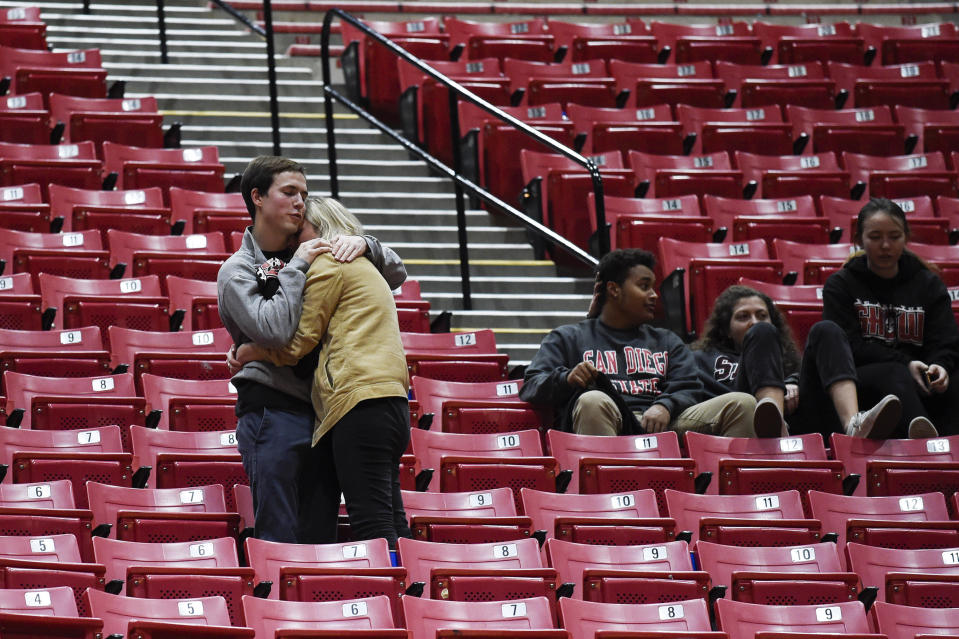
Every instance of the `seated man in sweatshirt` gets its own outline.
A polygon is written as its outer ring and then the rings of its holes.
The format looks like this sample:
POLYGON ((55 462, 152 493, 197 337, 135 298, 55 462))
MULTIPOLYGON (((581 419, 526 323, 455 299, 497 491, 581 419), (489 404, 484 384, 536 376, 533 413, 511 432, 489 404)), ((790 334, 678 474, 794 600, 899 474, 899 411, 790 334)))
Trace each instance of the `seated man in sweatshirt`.
POLYGON ((683 433, 690 430, 710 434, 741 437, 779 436, 782 420, 765 424, 762 419, 754 427, 755 399, 747 393, 731 392, 697 404, 702 388, 693 354, 675 333, 647 325, 654 318, 657 296, 653 271, 654 259, 651 253, 636 249, 621 249, 609 253, 599 262, 595 305, 599 316, 553 330, 544 340, 527 369, 520 398, 531 403, 552 406, 556 411, 556 428, 581 434, 604 435, 651 433, 673 430, 683 433))

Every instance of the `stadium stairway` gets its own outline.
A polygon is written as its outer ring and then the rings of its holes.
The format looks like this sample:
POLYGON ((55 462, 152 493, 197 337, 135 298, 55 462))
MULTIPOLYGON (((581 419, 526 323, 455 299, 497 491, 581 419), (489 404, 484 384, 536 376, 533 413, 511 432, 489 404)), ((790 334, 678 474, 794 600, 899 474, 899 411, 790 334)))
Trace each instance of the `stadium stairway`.
MULTIPOLYGON (((558 276, 553 262, 535 260, 522 228, 499 216, 480 210, 468 211, 473 310, 462 310, 454 195, 449 181, 431 176, 423 163, 411 160, 406 152, 342 107, 335 112, 339 156, 341 200, 359 215, 368 231, 396 250, 406 262, 411 277, 420 281, 424 297, 431 302, 434 317, 441 310, 451 310, 453 330, 493 328, 500 350, 509 354, 512 365, 528 363, 545 333, 555 326, 583 318, 592 288, 591 278, 558 276)), ((269 124, 265 45, 229 15, 199 0, 167 0, 166 24, 169 42, 169 64, 161 65, 155 5, 135 2, 92 3, 90 15, 83 14, 81 2, 0 2, 0 6, 38 5, 48 26, 47 39, 56 50, 100 48, 110 80, 125 80, 127 97, 156 96, 166 124, 182 122, 182 146, 217 145, 228 176, 240 172, 251 157, 272 152, 269 124)), ((278 71, 283 153, 304 163, 308 172, 312 193, 329 193, 319 60, 283 56, 284 40, 278 39, 278 71)))

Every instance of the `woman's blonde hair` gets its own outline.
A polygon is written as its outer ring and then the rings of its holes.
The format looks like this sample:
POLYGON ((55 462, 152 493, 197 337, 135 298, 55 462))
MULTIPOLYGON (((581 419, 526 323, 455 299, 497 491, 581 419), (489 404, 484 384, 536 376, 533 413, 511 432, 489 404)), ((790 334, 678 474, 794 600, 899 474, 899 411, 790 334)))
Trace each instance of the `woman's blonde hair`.
POLYGON ((311 196, 306 199, 305 220, 313 226, 319 237, 330 240, 339 235, 363 235, 363 226, 355 216, 348 209, 335 199, 315 196, 311 196))

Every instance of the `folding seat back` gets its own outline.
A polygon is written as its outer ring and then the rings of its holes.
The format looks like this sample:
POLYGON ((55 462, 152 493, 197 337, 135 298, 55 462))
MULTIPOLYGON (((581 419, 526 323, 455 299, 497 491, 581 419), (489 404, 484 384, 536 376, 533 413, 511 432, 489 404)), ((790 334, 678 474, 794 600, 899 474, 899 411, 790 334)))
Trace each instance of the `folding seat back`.
POLYGON ((87 97, 106 97, 106 71, 102 67, 100 51, 95 49, 56 52, 5 47, 0 48, 0 72, 12 79, 11 91, 16 94, 36 92, 43 94, 46 105, 49 95, 54 93, 76 95, 87 97))
POLYGON ((176 262, 192 260, 211 261, 217 263, 224 261, 228 255, 225 251, 225 242, 222 234, 217 232, 202 235, 168 236, 142 235, 111 229, 106 232, 111 254, 111 266, 126 264, 130 275, 141 276, 158 269, 150 261, 160 261, 162 270, 162 259, 172 260, 176 262))
POLYGON ((101 524, 111 524, 114 528, 110 531, 111 537, 116 537, 117 512, 122 511, 147 511, 197 513, 226 513, 225 494, 222 486, 218 485, 205 486, 188 489, 148 489, 113 486, 88 481, 86 488, 90 505, 94 515, 94 521, 101 524))
POLYGON ((841 155, 842 162, 854 180, 867 181, 869 173, 873 171, 906 172, 946 171, 947 167, 943 153, 937 152, 921 154, 902 155, 891 157, 879 157, 856 153, 844 152, 841 155))
POLYGON ((444 31, 450 35, 452 46, 466 43, 471 35, 509 36, 534 35, 545 33, 548 29, 544 20, 538 19, 503 23, 468 21, 455 18, 446 18, 443 23, 444 31))
POLYGON ((938 79, 936 64, 931 61, 917 63, 865 66, 858 64, 851 64, 835 60, 827 63, 829 77, 835 81, 840 89, 853 93, 856 83, 861 80, 906 80, 913 79, 934 80, 938 79))
MULTIPOLYGON (((725 99, 729 106, 742 107, 751 101, 756 102, 755 96, 744 103, 742 97, 744 84, 748 81, 751 92, 770 92, 776 85, 788 87, 791 80, 796 82, 797 86, 808 86, 806 93, 813 95, 813 91, 826 81, 822 66, 812 60, 797 60, 793 63, 771 65, 745 64, 737 64, 720 60, 715 62, 716 76, 725 83, 725 87, 729 92, 725 99)), ((763 104, 750 104, 749 111, 762 111, 774 113, 781 110, 778 101, 767 102, 759 101, 763 104)), ((796 93, 803 95, 799 89, 795 89, 796 93)))
POLYGON ((653 435, 633 435, 614 438, 611 442, 595 437, 564 432, 551 428, 547 433, 547 445, 551 455, 559 461, 561 468, 571 470, 573 474, 567 493, 581 492, 581 480, 579 474, 580 460, 589 457, 596 458, 617 459, 682 458, 678 437, 673 431, 667 431, 653 435))
POLYGON ((722 438, 694 432, 695 437, 687 437, 687 446, 699 472, 712 472, 716 481, 710 482, 707 492, 713 494, 759 494, 794 489, 805 491, 812 488, 838 493, 843 491, 843 468, 841 462, 828 460, 821 437, 806 435, 764 439, 722 438))
POLYGON ((132 620, 139 621, 166 622, 168 631, 189 632, 188 628, 198 626, 230 626, 230 618, 225 599, 221 596, 205 597, 190 599, 146 599, 116 595, 89 588, 84 595, 92 615, 104 620, 104 635, 115 634, 126 636, 128 632, 128 623, 132 620))
MULTIPOLYGON (((599 546, 591 544, 576 543, 553 538, 547 540, 544 546, 549 565, 556 569, 564 582, 574 584, 572 598, 593 600, 587 582, 591 577, 588 571, 639 571, 644 573, 653 572, 688 572, 693 570, 690 552, 686 541, 673 541, 659 544, 632 546, 599 546)), ((643 600, 635 603, 648 603, 643 600)))
POLYGON ((893 123, 888 107, 880 106, 832 111, 787 105, 786 109, 793 126, 798 145, 805 144, 803 148, 818 153, 831 151, 839 153, 845 151, 874 155, 891 156, 909 152, 916 140, 907 140, 904 126, 893 123), (812 145, 807 144, 811 137, 812 145))
POLYGON ((229 193, 194 191, 174 186, 169 188, 169 199, 173 221, 185 221, 184 234, 208 232, 215 229, 207 227, 207 216, 217 214, 233 216, 247 221, 249 215, 240 193, 229 193))
POLYGON ((72 588, 63 586, 40 590, 22 589, 0 589, 0 610, 4 613, 70 617, 78 617, 77 608, 72 588))
POLYGON ((816 243, 828 241, 828 227, 826 221, 818 218, 814 202, 811 196, 800 196, 793 198, 774 198, 742 201, 706 194, 703 198, 706 215, 715 221, 717 228, 725 228, 731 232, 731 239, 735 242, 760 238, 766 240, 769 245, 778 238, 789 237, 804 243, 816 243))
POLYGON ((913 636, 954 635, 959 632, 959 609, 953 608, 938 609, 929 607, 922 609, 920 614, 914 606, 897 605, 885 602, 877 602, 872 609, 872 615, 876 622, 877 630, 890 639, 905 639, 913 636))
MULTIPOLYGON (((345 637, 349 637, 351 631, 369 631, 393 629, 394 625, 389 598, 385 596, 380 596, 342 601, 324 601, 312 602, 268 600, 244 595, 243 606, 246 618, 258 637, 287 636, 298 636, 291 634, 280 634, 285 630, 302 630, 307 637, 307 631, 341 633, 345 637)), ((405 630, 394 634, 385 635, 391 637, 403 637, 405 630)))
POLYGON ((95 267, 102 262, 102 246, 98 231, 89 231, 61 234, 25 232, 13 230, 4 230, 4 240, 0 245, 0 260, 7 266, 3 269, 7 273, 30 272, 36 284, 38 280, 38 265, 30 259, 35 257, 43 260, 42 265, 48 273, 73 277, 89 276, 85 271, 105 277, 108 272, 105 267, 100 269, 85 267, 87 261, 93 261, 95 267))
POLYGON ((98 398, 131 398, 136 396, 131 374, 90 377, 67 378, 34 376, 8 371, 4 373, 4 387, 7 398, 7 414, 16 409, 24 410, 24 414, 20 423, 21 427, 28 428, 32 420, 32 400, 37 397, 88 397, 94 404, 98 398))
POLYGON ((81 563, 80 550, 75 536, 67 534, 55 534, 47 537, 36 538, 17 536, 6 536, 0 537, 0 557, 7 558, 15 558, 46 562, 81 563))
POLYGON ((130 215, 153 214, 164 215, 168 221, 169 216, 163 206, 162 192, 159 188, 141 189, 122 191, 109 191, 73 188, 56 184, 49 185, 51 212, 53 216, 63 218, 63 229, 68 231, 74 228, 76 222, 87 222, 97 219, 97 215, 126 213, 130 215))
MULTIPOLYGON (((702 518, 730 519, 797 520, 804 518, 804 511, 798 491, 793 490, 765 495, 703 495, 667 490, 666 497, 670 516, 676 520, 678 530, 692 532, 692 541, 696 541, 699 536, 702 518)), ((762 545, 787 545, 770 538, 768 543, 762 545)), ((706 540, 722 542, 714 538, 706 540)))
MULTIPOLYGON (((643 248, 655 253, 656 239, 659 235, 692 241, 707 241, 712 238, 713 226, 711 219, 701 217, 698 196, 690 194, 673 198, 626 198, 611 196, 604 196, 606 221, 611 226, 610 237, 611 249, 622 248, 643 248)), ((590 220, 595 220, 595 194, 587 194, 587 204, 590 220)), ((657 264, 657 280, 662 280, 662 275, 657 264)))
POLYGON ((188 542, 160 542, 154 543, 123 541, 94 536, 93 543, 96 561, 107 567, 106 580, 125 580, 127 567, 135 565, 167 566, 192 568, 239 567, 235 539, 225 538, 188 542))
MULTIPOLYGON (((947 22, 902 26, 883 25, 864 22, 858 22, 857 27, 860 36, 864 38, 867 44, 878 51, 882 51, 885 40, 910 39, 925 40, 954 39, 957 33, 955 25, 947 22)), ((882 58, 881 63, 885 65, 891 63, 882 58)))
POLYGON ((845 548, 850 520, 861 520, 863 524, 854 526, 857 537, 848 541, 893 547, 913 547, 916 542, 920 544, 943 540, 946 547, 955 539, 955 530, 951 534, 946 530, 921 530, 922 524, 910 525, 914 522, 949 521, 949 515, 943 493, 928 493, 920 495, 876 497, 835 495, 818 491, 809 491, 808 496, 811 516, 822 521, 824 532, 836 533, 838 537, 837 548, 845 548))
POLYGON ((164 191, 164 203, 168 204, 167 190, 172 186, 201 191, 222 191, 224 166, 219 162, 217 147, 211 146, 183 149, 159 149, 128 146, 107 141, 103 143, 104 170, 120 175, 117 185, 120 189, 133 189, 160 186, 164 191))
POLYGON ((484 629, 492 631, 531 630, 547 630, 555 628, 547 597, 542 597, 504 601, 481 601, 473 602, 437 600, 414 597, 403 597, 403 606, 408 630, 413 639, 432 639, 440 629, 484 629))
POLYGON ((467 333, 433 334, 401 333, 404 350, 408 353, 412 351, 421 351, 442 354, 456 354, 460 353, 481 354, 496 354, 496 345, 495 336, 492 330, 481 330, 467 333))
POLYGON ((116 99, 102 98, 85 98, 53 94, 50 98, 50 110, 53 121, 64 126, 64 141, 92 140, 99 147, 104 140, 125 144, 134 143, 139 146, 163 147, 162 115, 158 112, 155 98, 116 99))
POLYGON ((103 347, 100 330, 97 326, 90 326, 66 331, 22 331, 7 329, 0 329, 0 351, 33 352, 47 352, 64 354, 75 351, 100 351, 103 347))
POLYGON ((538 431, 532 430, 518 431, 505 434, 466 434, 435 432, 418 429, 411 429, 412 448, 419 468, 432 468, 438 471, 441 466, 441 458, 448 455, 459 456, 499 458, 500 457, 535 457, 543 455, 538 431))
POLYGON ((0 429, 0 462, 9 466, 17 452, 84 453, 118 453, 123 452, 120 440, 119 426, 105 426, 103 427, 72 431, 47 431, 7 428, 0 429))
POLYGON ((862 475, 863 480, 854 494, 858 496, 866 496, 868 462, 881 460, 917 463, 921 464, 929 462, 959 462, 959 436, 944 437, 919 440, 873 440, 850 437, 836 432, 831 437, 830 441, 835 458, 842 461, 847 472, 862 475))
POLYGON ((879 592, 878 601, 885 601, 887 579, 890 573, 918 573, 940 575, 959 575, 959 552, 954 548, 902 549, 868 546, 853 542, 848 542, 846 548, 850 569, 860 576, 863 587, 877 586, 879 592))
POLYGON ((439 418, 441 427, 457 432, 466 428, 456 429, 454 425, 472 425, 471 432, 492 432, 521 430, 541 427, 541 418, 532 406, 518 399, 519 390, 522 386, 522 381, 480 382, 471 383, 435 380, 419 376, 413 376, 410 383, 419 408, 417 417, 424 426, 429 419, 435 420, 439 418), (489 423, 488 428, 483 428, 482 423, 489 423))
POLYGON ((628 162, 630 166, 640 180, 652 180, 657 170, 678 169, 705 170, 728 170, 733 168, 731 163, 729 154, 723 151, 691 156, 658 155, 632 151, 628 155, 628 162))
POLYGON ((223 328, 219 315, 216 282, 180 277, 172 274, 165 277, 165 282, 171 306, 175 313, 183 315, 182 330, 189 331, 208 331, 223 328))
POLYGON ((790 547, 745 547, 722 545, 701 540, 696 543, 696 553, 700 568, 712 575, 714 585, 722 585, 732 589, 735 572, 802 573, 835 573, 843 570, 836 544, 830 543, 821 543, 790 547))
POLYGON ((39 184, 45 201, 49 199, 48 184, 52 182, 81 188, 94 189, 100 187, 102 176, 101 162, 96 158, 94 143, 88 141, 65 145, 19 144, 0 142, 0 155, 4 159, 0 163, 0 183, 5 186, 35 183, 39 184))
MULTIPOLYGON (((835 153, 829 152, 805 156, 767 156, 739 151, 735 151, 733 155, 735 164, 744 174, 745 179, 760 182, 762 181, 762 173, 766 171, 816 172, 823 171, 841 171, 835 153)), ((761 197, 777 197, 762 192, 761 197)))
POLYGON ((467 492, 459 493, 439 493, 408 491, 402 491, 404 509, 408 517, 427 516, 486 517, 509 517, 517 515, 511 489, 503 487, 480 493, 467 492))
POLYGON ((260 540, 249 536, 244 542, 245 555, 258 581, 271 581, 277 586, 270 591, 270 599, 279 599, 280 567, 329 568, 349 568, 359 572, 364 569, 373 568, 389 568, 391 564, 388 545, 385 540, 380 538, 371 540, 333 544, 290 544, 260 540))
POLYGON ((757 20, 752 23, 752 31, 762 42, 764 46, 773 47, 784 37, 814 39, 841 38, 847 38, 855 35, 854 27, 845 21, 823 24, 785 25, 757 20))
MULTIPOLYGON (((87 280, 40 273, 39 282, 43 308, 47 309, 52 308, 57 309, 53 327, 59 329, 65 327, 66 314, 65 299, 70 298, 88 297, 99 298, 112 298, 119 303, 128 301, 135 302, 135 298, 144 298, 152 301, 163 296, 158 276, 148 276, 115 280, 87 280)), ((108 339, 108 334, 105 334, 105 327, 100 327, 104 339, 108 339)))
POLYGON ((819 633, 866 634, 870 631, 863 604, 857 601, 819 605, 805 605, 785 606, 754 604, 721 599, 716 604, 716 614, 719 628, 729 634, 730 639, 752 639, 756 632, 767 631, 821 634, 819 633))
MULTIPOLYGON (((50 228, 51 218, 49 205, 44 203, 43 196, 40 185, 33 183, 0 188, 0 224, 4 228, 32 232, 47 232, 50 228)), ((0 107, 4 103, 0 99, 0 107)))
MULTIPOLYGON (((193 455, 209 455, 222 456, 224 459, 238 455, 236 448, 237 444, 235 431, 231 430, 192 432, 162 430, 135 426, 130 428, 130 432, 135 465, 157 467, 157 455, 163 454, 178 457, 193 455)), ((151 475, 150 486, 155 485, 155 476, 151 475)))
POLYGON ((707 605, 704 599, 687 600, 668 603, 636 604, 625 604, 603 603, 567 598, 562 598, 559 603, 562 625, 576 637, 590 637, 603 630, 611 630, 637 632, 678 632, 686 634, 710 631, 709 615, 707 605))
POLYGON ((748 22, 735 21, 725 24, 684 24, 654 20, 649 22, 650 31, 661 47, 673 47, 677 39, 685 37, 711 37, 715 38, 732 37, 740 37, 752 35, 748 22))
MULTIPOLYGON (((806 280, 805 264, 810 261, 835 261, 841 264, 857 249, 853 243, 821 244, 811 244, 796 242, 781 238, 777 238, 772 241, 772 251, 776 258, 782 261, 784 265, 784 271, 788 273, 795 272, 798 277, 797 282, 808 284, 814 283, 806 280)), ((782 295, 789 293, 784 289, 774 289, 777 293, 776 300, 787 298, 782 295)), ((794 301, 806 301, 822 303, 821 294, 815 298, 808 298, 794 301)))
POLYGON ((0 484, 0 507, 19 508, 56 509, 68 510, 75 509, 72 484, 70 479, 62 479, 36 484, 0 484))
POLYGON ((137 354, 166 354, 187 356, 191 354, 214 353, 223 355, 232 345, 232 339, 224 327, 210 330, 167 333, 137 330, 111 326, 108 330, 112 352, 111 366, 115 367, 121 364, 133 365, 137 360, 137 354))
POLYGON ((142 377, 143 395, 152 410, 160 410, 164 412, 160 417, 159 428, 167 429, 171 422, 170 413, 180 409, 183 404, 189 404, 191 399, 212 399, 224 404, 230 404, 236 401, 236 388, 227 380, 188 380, 162 377, 145 373, 142 377))
POLYGON ((488 569, 493 570, 543 568, 538 542, 532 538, 505 543, 471 544, 441 544, 404 538, 401 542, 397 541, 397 552, 402 565, 407 569, 410 582, 430 583, 430 573, 432 568, 443 568, 488 569))
POLYGON ((654 492, 650 489, 612 494, 558 494, 522 488, 523 511, 531 518, 537 530, 544 531, 547 537, 594 544, 647 543, 673 540, 674 521, 660 517, 659 509, 654 492))
POLYGON ((16 296, 23 295, 33 295, 34 289, 31 275, 28 273, 18 273, 0 278, 0 295, 16 296))

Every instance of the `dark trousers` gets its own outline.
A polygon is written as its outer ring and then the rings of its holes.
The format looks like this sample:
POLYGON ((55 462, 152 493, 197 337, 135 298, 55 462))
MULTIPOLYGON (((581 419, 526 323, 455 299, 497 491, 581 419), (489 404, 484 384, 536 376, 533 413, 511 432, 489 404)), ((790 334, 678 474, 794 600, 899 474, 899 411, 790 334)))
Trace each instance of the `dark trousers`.
POLYGON ((237 429, 237 444, 245 470, 249 478, 255 513, 254 535, 259 539, 288 543, 318 543, 318 534, 322 527, 319 505, 320 466, 316 463, 317 451, 311 446, 315 417, 313 413, 295 413, 267 408, 260 411, 245 413, 239 417, 237 429))
POLYGON ((768 322, 759 322, 750 327, 744 338, 740 363, 736 378, 736 390, 754 395, 760 388, 773 387, 784 389, 784 377, 782 351, 779 344, 778 331, 774 325, 768 322))
POLYGON ((959 434, 959 381, 950 370, 950 383, 945 392, 940 394, 925 395, 920 390, 905 364, 890 362, 863 365, 856 369, 859 377, 860 401, 862 405, 870 405, 890 393, 899 397, 902 407, 902 417, 893 437, 902 438, 907 436, 908 423, 917 416, 927 417, 936 427, 941 435, 950 435, 959 434))
POLYGON ((353 539, 358 541, 383 537, 387 540, 391 548, 395 548, 397 538, 411 536, 402 502, 399 481, 399 462, 409 443, 409 412, 407 399, 400 397, 387 397, 362 401, 350 410, 317 444, 319 464, 322 470, 321 484, 323 517, 327 524, 322 543, 336 542, 336 517, 338 513, 340 493, 344 496, 353 539))
MULTIPOLYGON (((858 373, 846 335, 838 325, 828 319, 815 324, 809 332, 801 366, 799 384, 799 408, 789 420, 790 432, 798 434, 820 432, 827 441, 831 432, 843 432, 844 426, 840 421, 828 391, 832 384, 845 380, 855 381, 859 389, 858 373)), ((872 401, 859 394, 859 406, 873 406, 884 394, 872 401)))

